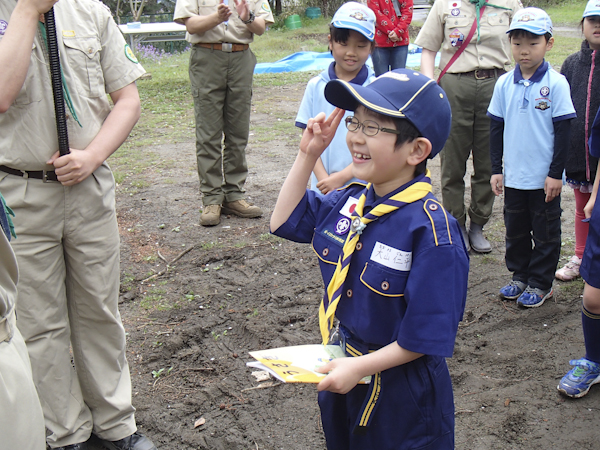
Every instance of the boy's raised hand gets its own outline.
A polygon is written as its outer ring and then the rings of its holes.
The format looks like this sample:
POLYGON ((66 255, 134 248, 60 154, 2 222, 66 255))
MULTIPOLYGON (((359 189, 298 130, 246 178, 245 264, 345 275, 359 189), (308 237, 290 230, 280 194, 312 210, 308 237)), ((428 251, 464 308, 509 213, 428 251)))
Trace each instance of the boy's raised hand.
POLYGON ((307 126, 302 136, 300 144, 300 151, 308 156, 318 158, 328 146, 331 142, 344 115, 345 111, 337 107, 326 120, 325 113, 321 112, 314 118, 309 119, 307 126))

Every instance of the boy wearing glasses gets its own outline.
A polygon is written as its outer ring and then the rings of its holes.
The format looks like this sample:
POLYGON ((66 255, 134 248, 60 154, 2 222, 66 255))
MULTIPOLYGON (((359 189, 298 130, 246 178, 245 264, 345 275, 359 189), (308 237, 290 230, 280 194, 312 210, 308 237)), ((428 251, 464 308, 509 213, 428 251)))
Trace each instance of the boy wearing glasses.
POLYGON ((458 223, 434 197, 426 161, 440 152, 449 134, 452 114, 445 93, 432 79, 410 70, 400 69, 383 74, 368 86, 354 85, 342 80, 329 81, 325 89, 325 98, 338 108, 326 119, 324 112, 309 120, 300 144, 300 152, 282 188, 270 222, 273 234, 298 242, 311 243, 319 259, 326 292, 318 314, 323 343, 340 343, 348 357, 334 360, 319 370, 327 375, 318 385, 321 414, 328 449, 421 448, 446 450, 454 447, 454 408, 451 382, 445 360, 452 355, 458 324, 462 317, 466 299, 468 268, 468 256, 458 223), (354 115, 345 119, 347 130, 346 142, 352 157, 352 174, 369 182, 368 186, 353 184, 324 196, 305 188, 315 162, 330 143, 344 115, 344 110, 354 111, 354 115), (371 376, 370 384, 357 384, 364 376, 371 376))
MULTIPOLYGON (((295 123, 298 128, 306 129, 308 120, 320 112, 331 113, 334 107, 326 101, 323 92, 328 81, 338 79, 361 85, 367 85, 375 79, 374 71, 365 64, 369 57, 374 46, 375 16, 371 9, 357 2, 349 2, 342 5, 335 14, 330 25, 329 48, 334 59, 329 68, 308 82, 295 123)), ((316 162, 311 179, 311 189, 326 194, 353 181, 351 156, 347 151, 345 142, 346 130, 340 127, 330 145, 316 162)))

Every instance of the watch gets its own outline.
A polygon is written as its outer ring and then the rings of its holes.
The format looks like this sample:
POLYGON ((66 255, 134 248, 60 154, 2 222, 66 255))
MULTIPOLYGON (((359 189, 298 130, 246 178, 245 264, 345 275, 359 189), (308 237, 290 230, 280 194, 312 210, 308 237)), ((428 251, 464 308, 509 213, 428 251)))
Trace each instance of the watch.
POLYGON ((249 16, 247 20, 242 20, 243 23, 247 25, 253 23, 255 19, 255 14, 253 10, 250 10, 249 12, 249 16))

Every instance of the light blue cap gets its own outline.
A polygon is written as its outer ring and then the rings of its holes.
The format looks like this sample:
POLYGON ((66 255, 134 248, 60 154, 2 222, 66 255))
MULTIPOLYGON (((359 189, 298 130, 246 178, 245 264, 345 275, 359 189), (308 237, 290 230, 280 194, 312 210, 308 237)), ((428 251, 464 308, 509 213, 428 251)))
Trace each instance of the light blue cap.
POLYGON ((583 14, 583 18, 591 16, 600 16, 600 0, 590 0, 587 4, 583 14))
POLYGON ((528 31, 536 35, 544 35, 549 32, 552 36, 552 21, 546 12, 541 9, 533 7, 529 7, 520 10, 514 15, 511 23, 508 32, 515 30, 523 30, 528 31))
POLYGON ((355 30, 365 36, 369 41, 373 41, 375 30, 375 13, 367 6, 357 2, 346 2, 336 12, 333 17, 331 24, 336 28, 355 30))

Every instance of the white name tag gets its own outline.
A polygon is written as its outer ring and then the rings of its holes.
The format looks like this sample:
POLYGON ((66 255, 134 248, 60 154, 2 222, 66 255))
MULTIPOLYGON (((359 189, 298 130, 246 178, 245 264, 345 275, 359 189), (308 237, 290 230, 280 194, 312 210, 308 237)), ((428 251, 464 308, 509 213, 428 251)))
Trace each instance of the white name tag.
POLYGON ((379 242, 376 242, 371 255, 371 260, 390 268, 401 271, 410 271, 412 262, 412 252, 407 252, 391 247, 379 242))
POLYGON ((350 218, 355 209, 358 202, 358 199, 353 197, 349 197, 344 205, 339 212, 340 212, 340 214, 350 218))

